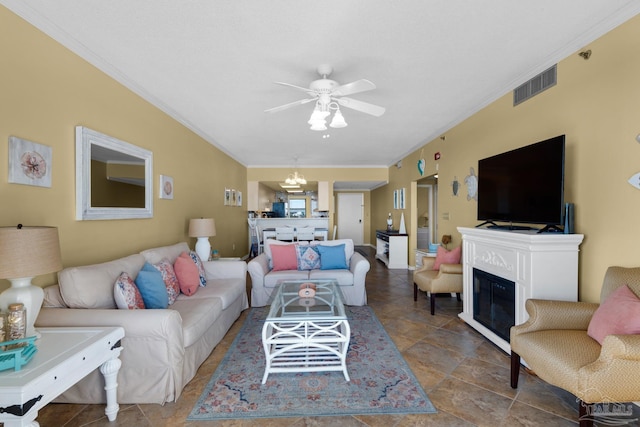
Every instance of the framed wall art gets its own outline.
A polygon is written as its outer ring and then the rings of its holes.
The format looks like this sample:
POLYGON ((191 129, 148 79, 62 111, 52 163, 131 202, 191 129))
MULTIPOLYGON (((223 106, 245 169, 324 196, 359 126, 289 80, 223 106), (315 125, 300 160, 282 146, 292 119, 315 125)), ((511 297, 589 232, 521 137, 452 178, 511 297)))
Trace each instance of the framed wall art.
POLYGON ((229 206, 231 203, 231 189, 225 189, 224 198, 224 204, 225 206, 229 206))
POLYGON ((19 138, 14 136, 9 136, 9 171, 8 182, 13 183, 51 188, 52 160, 52 151, 51 147, 19 138))
POLYGON ((165 175, 160 175, 160 187, 159 185, 160 191, 160 199, 174 199, 174 191, 173 178, 165 175))
POLYGON ((237 191, 236 194, 236 206, 241 207, 242 205, 242 193, 241 191, 237 191))

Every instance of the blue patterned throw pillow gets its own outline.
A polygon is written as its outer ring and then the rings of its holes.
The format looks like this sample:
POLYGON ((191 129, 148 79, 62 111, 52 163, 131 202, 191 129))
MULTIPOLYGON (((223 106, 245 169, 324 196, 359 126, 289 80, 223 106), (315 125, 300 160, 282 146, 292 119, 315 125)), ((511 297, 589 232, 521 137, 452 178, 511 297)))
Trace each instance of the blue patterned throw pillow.
POLYGON ((204 267, 201 259, 198 254, 194 251, 189 251, 189 255, 198 268, 199 277, 200 281, 200 286, 202 287, 206 286, 207 283, 206 278, 204 267))
POLYGON ((320 268, 320 255, 314 247, 308 246, 304 246, 296 245, 296 251, 298 270, 311 270, 320 268))

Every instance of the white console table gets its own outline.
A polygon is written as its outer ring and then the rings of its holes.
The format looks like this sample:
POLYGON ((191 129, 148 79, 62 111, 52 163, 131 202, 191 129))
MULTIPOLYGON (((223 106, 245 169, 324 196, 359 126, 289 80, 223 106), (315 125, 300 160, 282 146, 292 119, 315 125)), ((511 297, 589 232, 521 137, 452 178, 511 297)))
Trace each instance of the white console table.
POLYGON ((0 421, 7 427, 27 426, 35 427, 39 425, 35 420, 40 409, 97 368, 99 368, 105 379, 106 406, 105 413, 110 421, 115 421, 119 408, 117 400, 117 376, 121 363, 119 356, 122 349, 119 342, 124 336, 124 329, 120 327, 98 327, 70 328, 37 328, 42 337, 36 341, 37 351, 31 360, 19 371, 7 370, 0 372, 0 421))
POLYGON ((509 231, 458 227, 458 231, 462 234, 463 246, 462 250, 463 266, 463 310, 459 317, 507 353, 511 353, 509 343, 474 319, 473 282, 473 268, 478 269, 515 283, 515 324, 521 324, 529 318, 525 308, 526 300, 532 298, 577 301, 578 295, 578 258, 579 246, 585 236, 579 234, 543 233, 537 234, 533 231, 509 231))
POLYGON ((376 258, 380 260, 387 265, 388 268, 393 269, 408 269, 408 234, 401 234, 396 231, 389 232, 378 230, 376 233, 377 246, 376 247, 376 258))

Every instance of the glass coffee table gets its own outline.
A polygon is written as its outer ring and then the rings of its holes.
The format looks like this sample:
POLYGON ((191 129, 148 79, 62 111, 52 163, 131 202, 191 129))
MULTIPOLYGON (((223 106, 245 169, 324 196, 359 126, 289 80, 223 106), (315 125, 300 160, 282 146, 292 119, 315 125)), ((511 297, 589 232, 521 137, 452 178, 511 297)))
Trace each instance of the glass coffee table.
POLYGON ((339 286, 335 280, 319 280, 317 281, 285 281, 280 284, 272 300, 270 310, 265 321, 262 332, 262 340, 265 353, 266 363, 262 384, 266 384, 269 373, 299 372, 342 371, 346 381, 350 381, 346 365, 346 356, 350 338, 350 327, 345 311, 342 294, 339 286), (301 297, 298 291, 309 284, 315 285, 315 295, 311 297, 301 297))

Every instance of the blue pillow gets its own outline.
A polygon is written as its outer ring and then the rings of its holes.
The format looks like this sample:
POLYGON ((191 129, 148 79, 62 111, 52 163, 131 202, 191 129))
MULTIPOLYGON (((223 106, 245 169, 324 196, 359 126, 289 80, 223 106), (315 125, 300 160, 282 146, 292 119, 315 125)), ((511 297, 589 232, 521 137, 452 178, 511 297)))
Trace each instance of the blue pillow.
POLYGON ((136 278, 135 283, 142 297, 146 308, 151 309, 163 309, 168 307, 168 296, 166 287, 161 273, 157 269, 147 262, 146 262, 136 278))
POLYGON ((345 244, 339 244, 341 245, 330 246, 320 245, 316 246, 316 248, 320 254, 320 258, 321 270, 344 269, 348 269, 345 254, 345 244))

